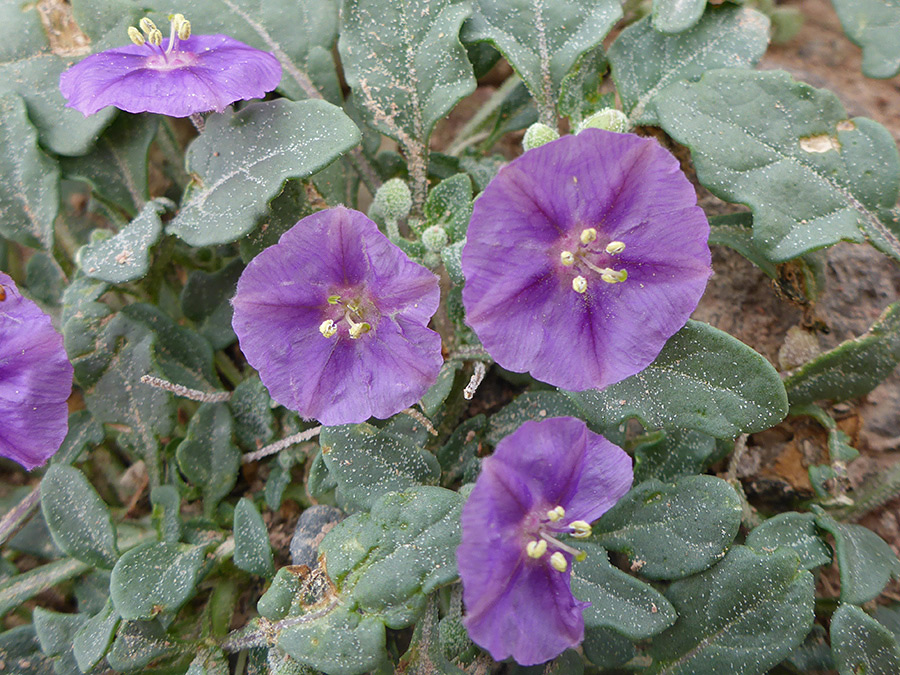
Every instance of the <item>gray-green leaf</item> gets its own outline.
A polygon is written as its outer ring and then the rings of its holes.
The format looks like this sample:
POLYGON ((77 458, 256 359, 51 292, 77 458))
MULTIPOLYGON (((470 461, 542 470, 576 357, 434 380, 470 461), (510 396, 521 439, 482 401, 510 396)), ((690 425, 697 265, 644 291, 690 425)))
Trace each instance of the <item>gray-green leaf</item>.
POLYGON ((370 513, 358 513, 344 520, 329 531, 320 546, 320 554, 325 557, 328 572, 342 594, 366 613, 375 614, 389 627, 397 629, 410 625, 424 608, 426 596, 439 587, 451 582, 457 575, 455 552, 460 539, 460 514, 464 500, 458 493, 438 487, 422 486, 403 492, 388 493, 374 503, 370 513))
POLYGON ((840 401, 865 395, 886 379, 900 362, 900 303, 894 303, 887 308, 879 319, 864 336, 845 342, 828 352, 807 363, 785 380, 785 384, 791 405, 801 405, 824 399, 840 401))
POLYGON ((464 26, 463 37, 466 42, 489 41, 504 55, 522 79, 537 102, 544 123, 553 123, 561 82, 583 54, 599 45, 605 36, 622 15, 620 4, 613 0, 555 0, 551 4, 540 0, 478 0, 472 17, 464 26))
POLYGON ((377 499, 388 492, 402 490, 426 483, 435 484, 440 474, 440 467, 434 456, 420 447, 414 440, 403 434, 365 424, 357 424, 323 428, 320 437, 323 458, 330 474, 337 482, 337 496, 339 504, 345 511, 368 510, 377 499))
POLYGON ((57 162, 49 157, 38 147, 36 130, 28 119, 24 102, 20 97, 14 94, 7 94, 0 97, 0 146, 3 150, 0 154, 0 235, 28 246, 51 249, 53 241, 53 227, 59 204, 58 184, 59 180, 59 168, 57 162))
POLYGON ((203 495, 205 514, 211 515, 219 501, 229 493, 236 482, 241 453, 232 440, 232 419, 227 405, 223 403, 204 403, 190 420, 185 439, 176 448, 176 457, 179 468, 188 480, 200 489, 203 495))
POLYGON ((55 464, 48 469, 41 483, 41 502, 43 514, 54 541, 60 549, 76 559, 98 567, 109 569, 115 565, 119 556, 116 541, 116 536, 108 508, 80 470, 70 466, 55 464))
POLYGON ((900 5, 890 0, 831 0, 848 38, 863 49, 862 71, 867 77, 878 78, 890 78, 900 72, 900 41, 897 36, 900 32, 900 5))
POLYGON ((787 412, 787 399, 781 379, 766 359, 733 337, 706 324, 690 320, 685 327, 669 340, 655 361, 642 372, 600 391, 566 392, 584 411, 586 421, 601 428, 613 426, 630 417, 639 418, 646 428, 691 429, 720 438, 728 438, 769 428, 784 418, 787 412))
MULTIPOLYGON (((750 66, 756 63, 765 51, 768 44, 769 18, 749 8, 724 5, 709 10, 695 27, 677 35, 667 35, 654 30, 650 17, 646 17, 625 29, 610 46, 608 56, 617 90, 626 113, 633 125, 654 125, 658 123, 654 100, 657 94, 674 82, 697 79, 705 72, 716 68, 750 66)), ((706 5, 705 0, 699 0, 701 8, 706 5)), ((654 2, 654 13, 660 3, 654 2)))
POLYGON ((900 671, 900 647, 895 636, 877 621, 868 615, 861 609, 851 604, 842 603, 831 617, 831 642, 834 659, 840 675, 894 675, 900 671))
POLYGON ((798 567, 796 555, 792 551, 781 550, 769 555, 756 553, 744 546, 736 546, 720 564, 696 576, 673 583, 666 594, 678 613, 679 619, 672 628, 655 638, 651 650, 655 663, 648 672, 654 675, 684 675, 700 673, 727 673, 735 675, 755 675, 763 673, 786 657, 791 650, 802 642, 812 625, 814 614, 814 579, 811 573, 798 567))
POLYGON ((829 517, 824 515, 817 517, 817 525, 834 536, 841 583, 841 601, 847 603, 862 604, 871 600, 879 595, 891 577, 900 578, 900 561, 888 544, 872 531, 860 525, 840 523, 829 517))
POLYGON ((259 512, 252 501, 246 498, 242 498, 235 507, 233 527, 235 548, 234 549, 234 562, 237 567, 253 574, 270 577, 275 573, 274 562, 267 528, 259 512))
POLYGON ((737 534, 741 517, 741 505, 737 493, 726 481, 710 476, 686 476, 673 483, 665 484, 655 480, 649 480, 635 487, 595 524, 593 541, 607 549, 626 553, 631 558, 633 570, 651 579, 679 579, 706 569, 722 558, 737 534))
POLYGON ((884 127, 866 118, 848 119, 845 109, 833 93, 796 82, 785 72, 726 69, 707 72, 699 82, 672 84, 655 98, 660 124, 674 139, 690 148, 700 182, 723 200, 747 204, 753 211, 754 241, 773 262, 785 261, 841 240, 860 242, 866 240, 888 255, 900 261, 900 239, 890 211, 895 205, 900 187, 900 158, 892 136, 884 127))
POLYGON ((653 0, 652 7, 652 14, 653 28, 664 33, 680 33, 695 25, 700 19, 706 6, 706 0, 653 0))
POLYGON ((268 201, 279 193, 285 181, 290 178, 306 177, 320 170, 360 141, 360 133, 353 123, 339 108, 322 100, 290 101, 283 99, 249 105, 236 114, 230 111, 208 118, 204 132, 189 147, 185 161, 195 180, 187 189, 181 210, 167 229, 195 247, 231 242, 250 232, 265 212, 268 201))
POLYGON ((610 565, 606 550, 585 541, 580 548, 588 554, 586 560, 578 562, 573 566, 572 591, 576 598, 592 603, 584 612, 585 628, 608 627, 632 640, 646 639, 669 627, 677 619, 674 609, 665 597, 649 585, 610 565))
POLYGON ((109 238, 86 245, 78 253, 79 265, 86 275, 110 283, 118 284, 142 279, 148 272, 150 263, 149 256, 151 247, 159 241, 163 228, 160 216, 166 210, 165 206, 154 200, 146 203, 138 216, 118 233, 109 238))
POLYGON ((85 673, 99 663, 110 647, 121 619, 115 610, 111 600, 107 600, 105 606, 98 614, 87 619, 75 635, 72 644, 74 656, 80 670, 85 673))
POLYGON ((816 526, 814 514, 808 513, 787 512, 779 514, 767 520, 750 532, 744 544, 760 553, 770 553, 779 548, 791 548, 799 557, 801 568, 810 570, 816 567, 829 564, 832 558, 830 549, 820 535, 816 526))
MULTIPOLYGON (((400 3, 389 0, 343 0, 339 46, 346 77, 369 124, 379 131, 397 140, 411 160, 425 162, 428 139, 435 124, 451 110, 460 99, 474 91, 475 81, 466 53, 459 40, 460 25, 471 14, 471 2, 467 0, 410 0, 400 3)), ((425 172, 425 165, 410 169, 425 172)))
POLYGON ((195 593, 201 569, 205 561, 205 547, 158 542, 140 545, 124 553, 114 568, 110 580, 110 593, 117 612, 126 620, 149 619, 163 613, 174 612, 195 593))

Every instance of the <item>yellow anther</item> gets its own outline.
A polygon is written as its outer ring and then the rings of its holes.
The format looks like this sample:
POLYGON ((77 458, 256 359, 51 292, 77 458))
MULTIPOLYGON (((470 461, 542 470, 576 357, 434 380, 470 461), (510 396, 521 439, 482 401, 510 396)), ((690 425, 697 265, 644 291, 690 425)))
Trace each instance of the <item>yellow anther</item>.
POLYGON ((359 339, 363 334, 368 333, 371 329, 370 323, 365 322, 359 323, 353 323, 350 328, 349 334, 352 339, 359 339))
POLYGON ((191 33, 191 25, 189 21, 185 19, 180 25, 177 30, 178 37, 182 40, 186 40, 190 37, 191 33))
POLYGON ((557 506, 553 509, 548 511, 546 515, 549 520, 553 522, 556 522, 562 519, 565 515, 565 509, 561 506, 557 506))
POLYGON ((334 336, 337 331, 337 327, 334 321, 329 319, 321 323, 319 329, 320 333, 326 338, 330 338, 334 336))
POLYGON ((145 44, 145 39, 143 35, 136 27, 130 26, 127 31, 128 35, 132 42, 136 45, 141 46, 145 44))
POLYGON ((575 261, 574 255, 569 251, 561 251, 560 257, 561 263, 565 266, 570 266, 574 265, 575 261))
POLYGON ((147 37, 147 41, 152 45, 156 46, 160 46, 163 38, 161 31, 157 29, 153 29, 148 33, 147 37))
POLYGON ((572 536, 576 538, 586 538, 592 535, 592 528, 590 524, 582 520, 578 520, 570 523, 569 525, 573 530, 572 536))
POLYGON ((181 25, 185 20, 184 14, 176 13, 175 14, 171 14, 167 17, 174 27, 176 32, 178 31, 181 25))
POLYGON ((621 270, 617 271, 613 270, 608 270, 601 275, 601 279, 605 282, 612 284, 626 281, 627 277, 627 270, 621 270))
POLYGON ((597 229, 590 227, 592 228, 586 228, 581 232, 580 236, 580 240, 582 244, 586 245, 596 240, 597 238, 597 229))
POLYGON ((140 20, 139 25, 140 29, 149 37, 151 33, 157 29, 156 24, 150 19, 145 17, 140 20))
POLYGON ((606 252, 612 255, 616 255, 622 253, 625 249, 625 243, 620 241, 611 241, 606 247, 606 252))
POLYGON ((573 290, 579 293, 584 294, 587 289, 587 281, 585 277, 579 275, 573 279, 572 284, 573 290))
POLYGON ((534 559, 538 559, 547 551, 547 542, 543 540, 532 540, 526 546, 526 552, 528 556, 534 559))
POLYGON ((339 295, 332 295, 327 298, 328 305, 329 304, 334 305, 338 304, 341 300, 341 296, 339 295))
POLYGON ((556 552, 551 555, 550 559, 550 563, 553 568, 560 572, 564 572, 567 570, 568 564, 564 555, 560 552, 556 552))

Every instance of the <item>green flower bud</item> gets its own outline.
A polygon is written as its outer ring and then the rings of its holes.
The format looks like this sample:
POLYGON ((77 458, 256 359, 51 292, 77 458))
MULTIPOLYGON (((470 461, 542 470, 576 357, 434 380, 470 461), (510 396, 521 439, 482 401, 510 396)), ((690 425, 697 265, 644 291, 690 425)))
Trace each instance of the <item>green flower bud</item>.
POLYGON ((582 122, 578 129, 579 132, 588 128, 596 128, 619 133, 623 133, 627 131, 629 127, 628 119, 626 115, 617 109, 611 108, 604 108, 590 116, 582 122))
POLYGON ((411 193, 405 181, 399 178, 394 178, 384 183, 376 192, 373 203, 376 212, 382 216, 385 221, 396 222, 408 216, 412 206, 412 200, 411 193))
POLYGON ((445 229, 440 225, 433 225, 425 230, 421 236, 421 240, 428 251, 438 253, 446 246, 449 241, 448 235, 445 229))
POLYGON ((526 151, 540 146, 559 138, 558 132, 554 129, 540 122, 532 124, 527 130, 522 141, 523 147, 526 151))

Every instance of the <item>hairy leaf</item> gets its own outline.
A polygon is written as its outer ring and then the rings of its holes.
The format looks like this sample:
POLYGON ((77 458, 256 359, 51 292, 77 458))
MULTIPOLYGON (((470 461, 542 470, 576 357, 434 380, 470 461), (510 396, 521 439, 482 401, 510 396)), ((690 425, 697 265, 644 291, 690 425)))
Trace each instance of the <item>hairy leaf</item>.
POLYGON ((900 72, 900 42, 897 38, 900 27, 900 5, 890 0, 831 0, 848 38, 863 49, 862 71, 867 77, 878 78, 890 78, 900 72))
POLYGON ((835 663, 841 675, 893 675, 900 671, 900 647, 895 636, 877 621, 868 615, 860 608, 852 604, 842 603, 832 616, 831 627, 831 642, 835 663))
POLYGON ((568 396, 584 410, 584 420, 600 428, 613 426, 630 417, 636 417, 648 428, 687 428, 719 438, 728 438, 769 428, 785 417, 787 410, 787 399, 781 379, 766 359, 733 337, 706 324, 689 320, 686 326, 668 341, 655 361, 643 371, 601 391, 567 392, 568 396))
POLYGON ((754 241, 772 262, 781 262, 842 240, 860 242, 866 240, 888 255, 900 261, 900 231, 891 214, 900 190, 900 157, 891 135, 884 127, 866 118, 849 119, 836 95, 795 81, 785 72, 724 69, 706 73, 697 83, 675 83, 655 98, 661 127, 678 142, 689 146, 700 182, 723 200, 747 204, 753 211, 754 241))
POLYGON ((164 206, 154 200, 146 203, 138 216, 118 233, 107 239, 88 244, 78 252, 78 262, 86 275, 109 283, 118 284, 137 280, 143 278, 149 270, 150 262, 149 256, 151 247, 159 241, 163 227, 160 216, 165 210, 164 206))
MULTIPOLYGON (((654 99, 661 91, 674 82, 697 79, 705 72, 716 68, 750 66, 754 65, 766 50, 768 43, 769 18, 749 8, 723 5, 709 10, 696 26, 684 32, 674 31, 659 32, 656 16, 644 18, 625 29, 610 46, 608 56, 617 90, 624 110, 634 125, 658 125, 654 99), (666 35, 665 32, 676 32, 676 35, 666 35)), ((699 0, 701 11, 707 0, 699 0)), ((654 13, 661 3, 657 0, 654 4, 654 13)))

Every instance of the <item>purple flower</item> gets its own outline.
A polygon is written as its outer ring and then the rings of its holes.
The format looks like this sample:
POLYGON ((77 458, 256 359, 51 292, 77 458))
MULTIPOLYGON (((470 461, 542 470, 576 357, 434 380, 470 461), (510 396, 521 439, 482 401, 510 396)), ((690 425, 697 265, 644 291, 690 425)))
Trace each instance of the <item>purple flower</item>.
POLYGON ((362 213, 339 207, 318 212, 303 219, 249 264, 239 280, 234 305, 233 326, 248 362, 258 370, 274 401, 327 425, 362 422, 372 416, 385 419, 418 401, 438 375, 442 362, 440 335, 426 327, 439 302, 439 284, 434 274, 412 261, 380 232, 375 224, 362 213))
POLYGON ((566 533, 580 539, 591 535, 590 523, 612 507, 630 488, 633 478, 630 457, 600 435, 590 432, 582 421, 568 416, 537 422, 529 421, 499 443, 493 455, 484 460, 480 476, 462 511, 462 541, 456 553, 466 609, 465 625, 473 641, 489 651, 496 661, 511 657, 523 666, 541 663, 582 642, 584 633, 582 611, 588 604, 573 597, 570 587, 572 559, 579 559, 579 552, 558 538, 566 533))
POLYGON ((146 38, 135 28, 128 29, 134 44, 93 54, 60 75, 60 90, 70 106, 89 116, 110 105, 132 113, 151 112, 180 118, 212 110, 219 112, 235 101, 262 97, 277 86, 281 77, 281 65, 272 54, 258 50, 224 35, 204 35, 190 36, 190 24, 180 15, 173 15, 171 36, 166 40, 151 21, 145 19, 140 23, 146 38))
POLYGON ((23 297, 10 277, 0 271, 0 455, 10 458, 30 470, 45 463, 59 448, 67 432, 68 420, 67 400, 71 392, 73 369, 64 350, 62 337, 53 328, 50 317, 42 312, 35 303, 23 297))
POLYGON ((512 371, 526 371, 549 384, 573 390, 605 387, 642 370, 656 358, 668 338, 680 329, 696 306, 711 274, 707 219, 697 205, 694 188, 680 170, 677 160, 652 139, 592 129, 533 148, 500 171, 476 202, 461 260, 466 282, 462 293, 468 322, 497 363, 512 371))

